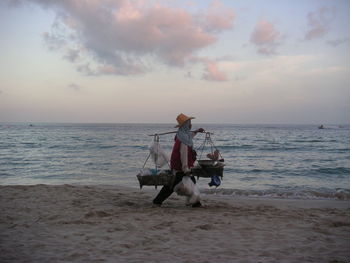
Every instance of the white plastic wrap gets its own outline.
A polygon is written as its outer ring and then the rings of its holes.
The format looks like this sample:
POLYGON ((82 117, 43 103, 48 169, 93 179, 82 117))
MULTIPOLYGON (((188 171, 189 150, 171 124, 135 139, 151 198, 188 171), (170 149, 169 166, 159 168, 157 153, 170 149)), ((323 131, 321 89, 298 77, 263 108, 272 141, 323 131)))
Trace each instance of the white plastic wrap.
POLYGON ((200 202, 200 194, 198 186, 195 184, 193 182, 189 176, 183 176, 182 181, 177 184, 174 188, 174 190, 178 195, 187 196, 187 203, 189 204, 193 204, 198 202, 199 200, 200 202))
POLYGON ((159 142, 155 141, 153 141, 153 142, 151 145, 149 150, 150 150, 151 157, 157 167, 157 168, 161 168, 167 164, 169 164, 169 158, 167 154, 160 146, 159 142))

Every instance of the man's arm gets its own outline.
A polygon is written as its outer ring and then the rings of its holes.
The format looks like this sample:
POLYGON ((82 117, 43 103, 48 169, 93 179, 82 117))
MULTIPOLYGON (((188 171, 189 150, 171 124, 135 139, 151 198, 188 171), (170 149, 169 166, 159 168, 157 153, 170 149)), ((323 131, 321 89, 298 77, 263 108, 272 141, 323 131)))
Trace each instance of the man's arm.
POLYGON ((188 166, 188 146, 182 143, 181 142, 180 149, 180 156, 182 167, 182 171, 185 173, 189 173, 190 171, 189 167, 188 166))
POLYGON ((193 137, 198 133, 203 133, 206 131, 202 128, 200 128, 192 132, 192 137, 193 137))

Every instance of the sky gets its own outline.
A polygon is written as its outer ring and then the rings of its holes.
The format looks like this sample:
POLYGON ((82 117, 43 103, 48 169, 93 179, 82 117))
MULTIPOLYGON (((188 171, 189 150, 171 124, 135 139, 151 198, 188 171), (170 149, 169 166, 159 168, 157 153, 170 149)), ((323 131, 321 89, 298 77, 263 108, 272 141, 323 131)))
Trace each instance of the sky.
POLYGON ((195 123, 265 124, 350 124, 350 0, 258 0, 184 1, 166 0, 160 1, 92 0, 1 0, 0 8, 0 122, 130 123, 175 123, 176 116, 180 113, 196 117, 195 123))

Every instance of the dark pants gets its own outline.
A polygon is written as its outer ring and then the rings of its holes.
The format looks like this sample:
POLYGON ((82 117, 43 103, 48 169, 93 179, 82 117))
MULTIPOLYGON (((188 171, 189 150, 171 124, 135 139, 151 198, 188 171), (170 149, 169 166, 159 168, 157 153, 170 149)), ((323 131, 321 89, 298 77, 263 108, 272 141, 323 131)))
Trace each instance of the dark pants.
MULTIPOLYGON (((174 191, 174 188, 182 179, 184 175, 184 173, 182 172, 177 172, 175 176, 175 177, 174 181, 172 185, 166 185, 162 187, 162 188, 156 197, 153 201, 154 205, 155 204, 161 205, 174 191)), ((190 176, 191 180, 196 184, 196 180, 195 180, 194 176, 190 176)))

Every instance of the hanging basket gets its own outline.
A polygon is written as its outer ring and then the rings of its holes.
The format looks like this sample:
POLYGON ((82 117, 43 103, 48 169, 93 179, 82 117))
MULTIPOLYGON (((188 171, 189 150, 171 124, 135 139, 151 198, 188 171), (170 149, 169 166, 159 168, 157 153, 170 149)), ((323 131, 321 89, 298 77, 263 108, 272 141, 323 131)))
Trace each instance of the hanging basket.
MULTIPOLYGON (((153 142, 157 144, 155 148, 156 152, 155 156, 152 156, 155 165, 155 169, 150 169, 149 173, 145 173, 145 167, 147 162, 151 156, 151 151, 150 153, 146 159, 142 168, 141 172, 138 174, 136 176, 139 182, 139 184, 141 189, 144 185, 147 186, 155 186, 156 189, 158 187, 156 186, 171 185, 173 182, 173 178, 174 178, 170 170, 159 170, 160 168, 158 165, 158 151, 161 151, 158 144, 159 143, 159 135, 155 133, 154 137, 153 142)), ((169 162, 168 165, 170 167, 169 162)))
POLYGON ((210 178, 215 175, 220 177, 222 178, 223 176, 224 166, 210 166, 202 167, 198 165, 193 168, 192 169, 192 174, 198 178, 201 177, 206 178, 210 178))
POLYGON ((205 139, 201 146, 199 148, 200 151, 199 160, 197 160, 197 165, 193 168, 192 169, 192 174, 198 178, 200 177, 209 178, 213 176, 218 176, 222 178, 225 164, 220 152, 219 151, 212 141, 211 137, 211 133, 206 133, 205 139), (203 151, 206 146, 210 146, 210 154, 207 156, 212 158, 210 159, 202 159, 203 151), (215 157, 215 152, 217 152, 215 157))
POLYGON ((157 186, 162 185, 160 186, 167 185, 171 185, 173 182, 174 177, 171 173, 170 171, 165 173, 162 173, 153 175, 142 175, 141 173, 137 174, 137 178, 139 182, 140 186, 140 190, 144 185, 147 186, 155 186, 157 189, 157 186))

